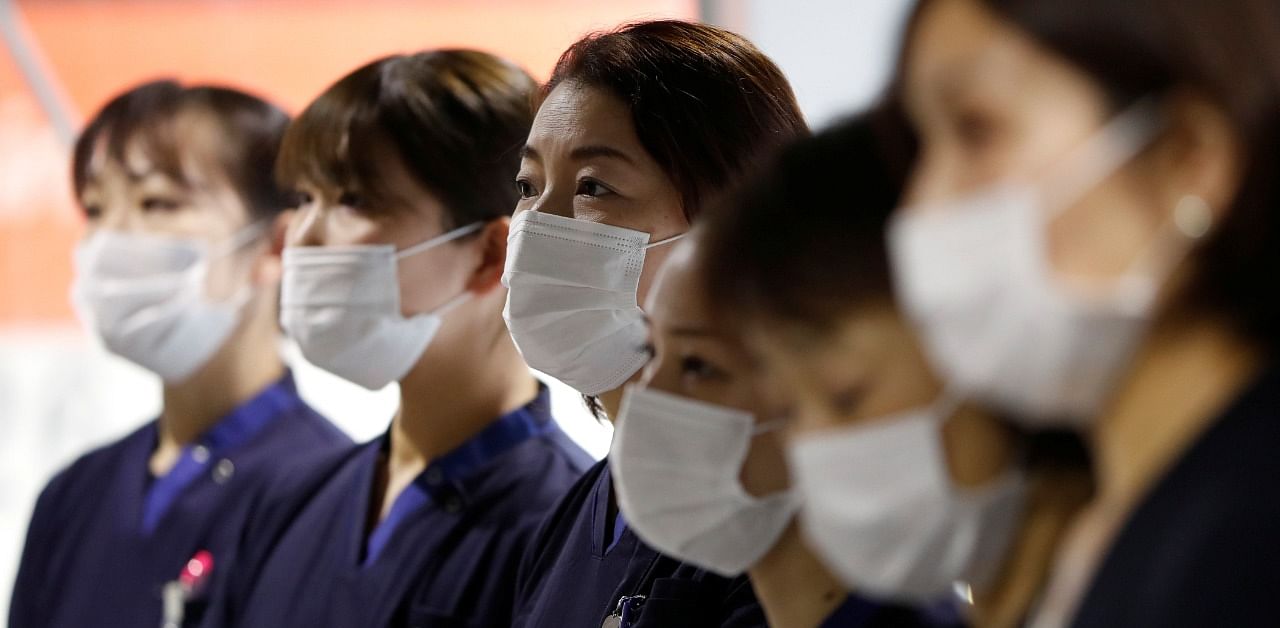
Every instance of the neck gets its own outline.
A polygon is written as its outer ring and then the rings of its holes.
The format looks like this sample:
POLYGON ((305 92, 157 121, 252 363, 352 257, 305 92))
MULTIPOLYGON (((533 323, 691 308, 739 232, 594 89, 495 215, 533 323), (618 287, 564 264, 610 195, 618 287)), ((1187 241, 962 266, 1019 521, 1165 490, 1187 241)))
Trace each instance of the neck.
POLYGON ((1255 347, 1231 331, 1228 325, 1207 317, 1188 317, 1157 324, 1135 360, 1135 366, 1117 393, 1109 411, 1100 416, 1091 434, 1100 499, 1103 503, 1127 508, 1143 494, 1217 417, 1257 372, 1263 357, 1255 347))
POLYGON ((802 540, 794 519, 774 546, 749 572, 753 588, 765 611, 769 625, 779 628, 812 628, 818 626, 843 603, 848 594, 844 586, 827 570, 802 540))
POLYGON ((442 329, 441 336, 430 345, 414 368, 400 383, 400 408, 391 425, 389 465, 390 477, 416 476, 431 460, 456 448, 477 434, 500 416, 527 404, 537 395, 538 385, 517 351, 499 316, 485 315, 494 307, 493 294, 460 307, 446 319, 446 325, 458 325, 454 330, 442 329))
POLYGON ((176 384, 165 384, 163 390, 163 409, 158 422, 158 443, 151 462, 152 471, 163 475, 171 466, 181 449, 189 445, 235 408, 246 402, 283 376, 284 366, 278 353, 273 314, 269 310, 265 317, 248 313, 263 307, 273 310, 272 302, 246 306, 247 319, 209 362, 188 379, 176 384))
POLYGON ((994 581, 983 590, 974 592, 973 625, 995 628, 1011 628, 1022 625, 1042 591, 1067 524, 1088 500, 1092 492, 1092 480, 1086 468, 1054 468, 1030 469, 1027 499, 1020 526, 1011 543, 1004 563, 994 581))

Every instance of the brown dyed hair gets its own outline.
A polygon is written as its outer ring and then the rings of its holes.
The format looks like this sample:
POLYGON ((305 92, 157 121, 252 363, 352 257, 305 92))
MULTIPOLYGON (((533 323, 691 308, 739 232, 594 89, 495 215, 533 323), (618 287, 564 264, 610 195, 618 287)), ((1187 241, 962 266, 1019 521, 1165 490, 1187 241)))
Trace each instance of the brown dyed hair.
MULTIPOLYGON (((1187 301, 1226 313, 1243 332, 1275 349, 1280 348, 1280 292, 1269 288, 1270 279, 1280 275, 1280 2, 1261 0, 980 0, 985 6, 1091 77, 1105 90, 1116 109, 1145 96, 1160 96, 1187 89, 1213 102, 1226 113, 1242 145, 1242 176, 1228 214, 1195 254, 1198 266, 1187 301)), ((898 71, 902 73, 917 18, 931 0, 919 3, 908 27, 898 71)))
POLYGON ((342 78, 312 102, 288 129, 276 170, 278 180, 288 187, 303 181, 353 194, 356 208, 375 214, 403 206, 398 191, 387 188, 379 172, 378 151, 391 148, 414 178, 443 201, 451 228, 512 214, 519 196, 512 181, 519 167, 520 152, 533 120, 528 103, 537 83, 520 67, 488 53, 470 50, 440 50, 407 55, 396 55, 373 61, 342 78))
POLYGON ((728 187, 754 164, 790 140, 809 134, 790 85, 780 69, 750 41, 732 32, 708 25, 675 20, 657 20, 630 24, 612 31, 590 35, 572 45, 560 58, 547 85, 542 90, 543 97, 561 83, 574 82, 610 91, 629 106, 638 139, 680 191, 685 215, 691 220, 697 217, 707 198, 728 187))
POLYGON ((289 119, 283 111, 261 98, 230 88, 215 86, 183 86, 172 80, 160 80, 140 85, 113 98, 90 121, 77 140, 73 152, 72 171, 73 187, 78 198, 92 177, 92 158, 100 143, 104 141, 108 157, 123 162, 126 147, 138 141, 148 158, 167 176, 188 186, 191 182, 183 168, 184 142, 188 140, 179 121, 188 114, 195 114, 217 126, 218 145, 212 150, 217 166, 245 205, 253 221, 271 217, 285 209, 285 198, 271 176, 271 169, 289 119))

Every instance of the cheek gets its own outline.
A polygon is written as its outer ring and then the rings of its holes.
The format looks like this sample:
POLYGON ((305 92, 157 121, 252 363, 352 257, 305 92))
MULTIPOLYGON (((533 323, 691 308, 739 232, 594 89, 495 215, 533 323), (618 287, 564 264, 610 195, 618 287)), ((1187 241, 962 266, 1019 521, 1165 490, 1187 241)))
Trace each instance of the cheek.
POLYGON ((1146 194, 1129 177, 1117 176, 1088 194, 1081 201, 1062 211, 1049 225, 1046 236, 1047 256, 1051 266, 1059 275, 1077 280, 1106 282, 1128 271, 1154 241, 1163 213, 1153 205, 1154 194, 1146 194))
POLYGON ((740 474, 740 481, 748 493, 757 496, 763 496, 786 490, 791 484, 781 439, 775 431, 754 438, 740 474))
POLYGON ((462 270, 464 261, 460 250, 454 251, 446 244, 441 249, 406 258, 398 264, 396 274, 400 292, 401 314, 406 317, 432 312, 461 294, 465 288, 466 279, 462 270))

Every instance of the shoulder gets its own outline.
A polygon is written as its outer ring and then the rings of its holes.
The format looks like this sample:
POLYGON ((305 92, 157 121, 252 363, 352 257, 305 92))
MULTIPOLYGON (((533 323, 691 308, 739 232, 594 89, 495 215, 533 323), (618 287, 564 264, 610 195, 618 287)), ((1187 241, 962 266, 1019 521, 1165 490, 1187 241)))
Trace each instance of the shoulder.
MULTIPOLYGON (((154 437, 154 421, 150 421, 124 437, 85 453, 53 476, 43 489, 37 503, 37 514, 73 497, 104 495, 103 485, 121 465, 131 461, 136 462, 135 455, 141 456, 149 453, 151 441, 154 437)), ((83 501, 76 499, 82 505, 83 501)))
POLYGON ((1280 501, 1273 498, 1269 482, 1280 475, 1280 403, 1267 397, 1278 396, 1272 387, 1256 388, 1245 395, 1197 440, 1138 505, 1115 540, 1081 607, 1081 619, 1095 617, 1102 621, 1132 621, 1136 625, 1160 625, 1151 619, 1158 613, 1174 625, 1190 625, 1202 620, 1218 625, 1248 626, 1274 623, 1274 595, 1280 588, 1280 501))
POLYGON ((285 447, 292 452, 302 452, 319 448, 343 448, 351 446, 353 442, 342 430, 298 397, 295 405, 287 411, 262 435, 265 440, 285 447))

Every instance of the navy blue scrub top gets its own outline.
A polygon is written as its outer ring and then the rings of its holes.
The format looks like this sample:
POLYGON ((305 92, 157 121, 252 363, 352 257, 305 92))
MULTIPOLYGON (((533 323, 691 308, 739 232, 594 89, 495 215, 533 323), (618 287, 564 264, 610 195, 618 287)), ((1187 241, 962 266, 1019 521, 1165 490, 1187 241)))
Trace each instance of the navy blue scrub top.
POLYGON ((389 515, 368 534, 366 527, 376 476, 389 442, 386 436, 359 447, 329 465, 288 481, 282 490, 293 495, 272 505, 274 511, 247 531, 251 546, 246 563, 234 569, 219 608, 209 615, 207 626, 294 626, 342 628, 392 626, 450 627, 461 626, 510 627, 516 566, 542 517, 593 461, 561 431, 551 417, 548 391, 544 387, 532 403, 501 417, 459 448, 434 460, 393 503, 389 515))
MULTIPOLYGON (((182 452, 179 460, 164 477, 152 478, 148 463, 157 442, 157 426, 154 421, 116 442, 84 455, 52 480, 39 497, 31 522, 14 590, 9 619, 10 628, 82 627, 86 626, 159 627, 162 621, 161 589, 166 582, 175 580, 198 551, 211 554, 213 573, 233 562, 237 541, 253 504, 276 472, 315 456, 325 456, 350 447, 350 439, 300 399, 289 374, 228 414, 182 452)), ((207 600, 198 594, 186 603, 186 620, 197 620, 207 600)))
POLYGON ((1238 628, 1280 625, 1276 604, 1280 594, 1280 494, 1275 485, 1280 479, 1280 369, 1273 364, 1249 386, 1181 457, 1136 508, 1112 544, 1078 610, 1073 626, 1180 627, 1227 626, 1238 628))
POLYGON ((768 626, 747 577, 725 578, 662 555, 639 540, 629 528, 617 531, 620 523, 609 516, 611 481, 607 463, 601 460, 575 486, 544 523, 521 566, 517 591, 515 627, 526 628, 597 628, 621 606, 630 628, 699 628, 768 626))

